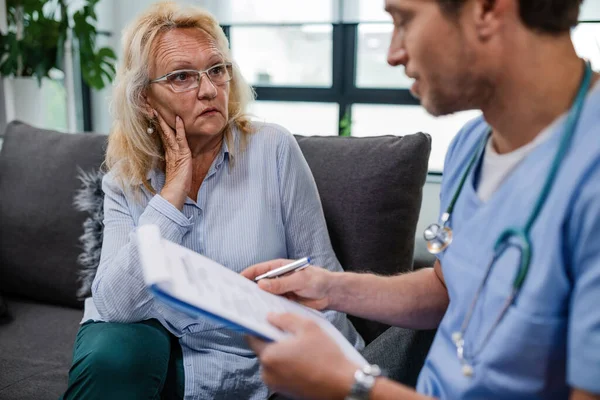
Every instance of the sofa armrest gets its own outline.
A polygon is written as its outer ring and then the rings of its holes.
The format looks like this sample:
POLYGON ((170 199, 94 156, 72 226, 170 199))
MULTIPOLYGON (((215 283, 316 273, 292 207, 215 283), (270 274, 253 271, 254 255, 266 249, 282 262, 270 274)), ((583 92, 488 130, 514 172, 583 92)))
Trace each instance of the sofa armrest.
POLYGON ((435 330, 427 330, 421 331, 396 327, 391 327, 379 336, 364 349, 363 355, 369 363, 376 364, 383 370, 387 377, 394 380, 411 387, 415 387, 419 373, 423 365, 436 332, 435 330))

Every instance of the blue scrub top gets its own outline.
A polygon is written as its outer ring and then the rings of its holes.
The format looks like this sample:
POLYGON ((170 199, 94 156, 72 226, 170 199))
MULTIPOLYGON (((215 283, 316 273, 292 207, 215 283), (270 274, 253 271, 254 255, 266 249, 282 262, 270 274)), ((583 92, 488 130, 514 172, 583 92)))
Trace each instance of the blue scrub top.
MULTIPOLYGON (((564 131, 564 120, 555 126, 550 138, 531 152, 506 179, 486 204, 479 200, 476 191, 479 168, 473 168, 457 201, 450 223, 454 232, 454 241, 439 257, 450 298, 449 306, 441 323, 418 382, 417 391, 444 399, 553 399, 568 398, 571 386, 600 395, 600 84, 596 86, 588 95, 570 150, 561 166, 552 190, 531 232, 532 258, 530 269, 519 295, 474 361, 474 376, 464 377, 451 334, 459 330, 493 254, 494 243, 506 227, 523 227, 542 188, 564 131)), ((467 352, 479 347, 510 293, 518 262, 518 252, 510 250, 498 260, 480 297, 464 337, 467 352)), ((446 210, 470 159, 490 129, 483 119, 479 118, 466 125, 454 140, 447 154, 441 193, 441 211, 446 210)))

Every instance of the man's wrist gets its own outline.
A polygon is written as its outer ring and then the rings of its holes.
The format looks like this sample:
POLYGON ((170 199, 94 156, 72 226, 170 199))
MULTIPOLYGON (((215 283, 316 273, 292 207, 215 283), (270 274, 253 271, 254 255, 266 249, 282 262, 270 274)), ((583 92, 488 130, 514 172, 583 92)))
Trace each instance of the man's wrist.
POLYGON ((327 292, 328 306, 327 308, 333 310, 353 314, 348 310, 353 308, 354 301, 357 297, 352 293, 356 293, 355 286, 358 284, 362 274, 351 272, 331 272, 332 276, 328 280, 329 287, 327 292))
POLYGON ((343 368, 337 368, 337 369, 334 381, 334 393, 332 393, 331 398, 343 400, 350 394, 355 381, 354 376, 355 372, 359 367, 349 361, 343 368))
POLYGON ((346 277, 349 273, 345 272, 330 272, 327 281, 326 297, 327 299, 327 309, 339 311, 342 303, 339 299, 343 297, 344 282, 346 277))

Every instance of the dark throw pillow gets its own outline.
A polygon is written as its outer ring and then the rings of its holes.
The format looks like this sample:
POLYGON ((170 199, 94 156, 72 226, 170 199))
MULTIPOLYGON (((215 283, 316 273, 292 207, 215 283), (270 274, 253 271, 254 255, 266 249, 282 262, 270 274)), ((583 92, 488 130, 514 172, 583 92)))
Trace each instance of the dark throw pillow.
POLYGON ((76 209, 89 215, 85 220, 83 224, 83 234, 79 239, 82 245, 83 251, 78 257, 77 261, 81 268, 79 271, 79 280, 80 286, 77 292, 78 298, 83 299, 91 296, 91 287, 99 264, 103 238, 103 220, 104 216, 103 209, 104 193, 102 190, 102 180, 105 173, 101 170, 86 172, 81 170, 77 178, 82 182, 82 186, 77 192, 74 199, 74 204, 76 209))
POLYGON ((80 308, 84 305, 77 298, 79 266, 76 259, 81 252, 78 239, 81 235, 82 224, 86 215, 73 209, 73 197, 80 184, 77 178, 78 168, 88 171, 98 169, 103 161, 107 136, 93 133, 70 134, 36 128, 14 120, 7 126, 0 156, 0 263, 0 292, 7 296, 13 296, 50 304, 80 308))
MULTIPOLYGON (((345 270, 359 272, 368 271, 383 275, 393 275, 412 270, 416 227, 419 215, 423 187, 427 174, 427 168, 431 145, 431 138, 422 132, 401 137, 387 136, 361 138, 353 137, 296 137, 315 179, 321 199, 329 233, 334 251, 345 270)), ((350 317, 367 343, 388 328, 385 325, 357 318, 350 317)))

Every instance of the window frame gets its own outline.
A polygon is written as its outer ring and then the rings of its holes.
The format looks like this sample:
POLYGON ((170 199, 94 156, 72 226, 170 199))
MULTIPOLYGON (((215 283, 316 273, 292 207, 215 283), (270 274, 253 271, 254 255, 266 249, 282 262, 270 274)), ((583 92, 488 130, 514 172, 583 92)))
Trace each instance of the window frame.
MULTIPOLYGON (((379 24, 386 23, 381 21, 363 22, 332 22, 332 86, 328 88, 304 86, 300 87, 292 86, 265 86, 257 85, 253 86, 257 96, 256 101, 338 103, 338 135, 343 135, 342 120, 352 119, 352 105, 357 104, 392 105, 409 106, 420 105, 420 101, 412 96, 409 89, 403 88, 386 89, 382 88, 360 87, 356 85, 359 31, 359 25, 379 24)), ((237 27, 274 27, 324 25, 324 22, 311 22, 309 23, 252 23, 230 24, 221 26, 229 41, 230 47, 235 45, 231 39, 231 29, 237 27)), ((84 131, 91 131, 93 127, 91 100, 91 89, 81 80, 84 131)), ((600 24, 600 20, 594 19, 582 19, 579 23, 600 24)), ((441 171, 428 170, 428 175, 437 176, 443 175, 441 171)), ((99 32, 99 34, 111 36, 111 32, 99 32)))
MULTIPOLYGON (((411 95, 409 89, 360 88, 356 86, 358 31, 358 23, 332 23, 332 86, 328 88, 318 87, 274 86, 265 86, 257 85, 253 86, 256 93, 258 101, 288 101, 337 103, 339 107, 338 126, 338 135, 342 132, 340 124, 344 118, 351 118, 352 104, 419 105, 419 101, 411 95)), ((272 27, 293 26, 324 25, 321 23, 308 23, 304 24, 243 24, 223 25, 222 28, 230 43, 230 47, 235 46, 231 39, 231 28, 240 27, 272 27)), ((360 24, 369 24, 368 21, 360 24)), ((373 22, 380 25, 382 22, 373 22)))

